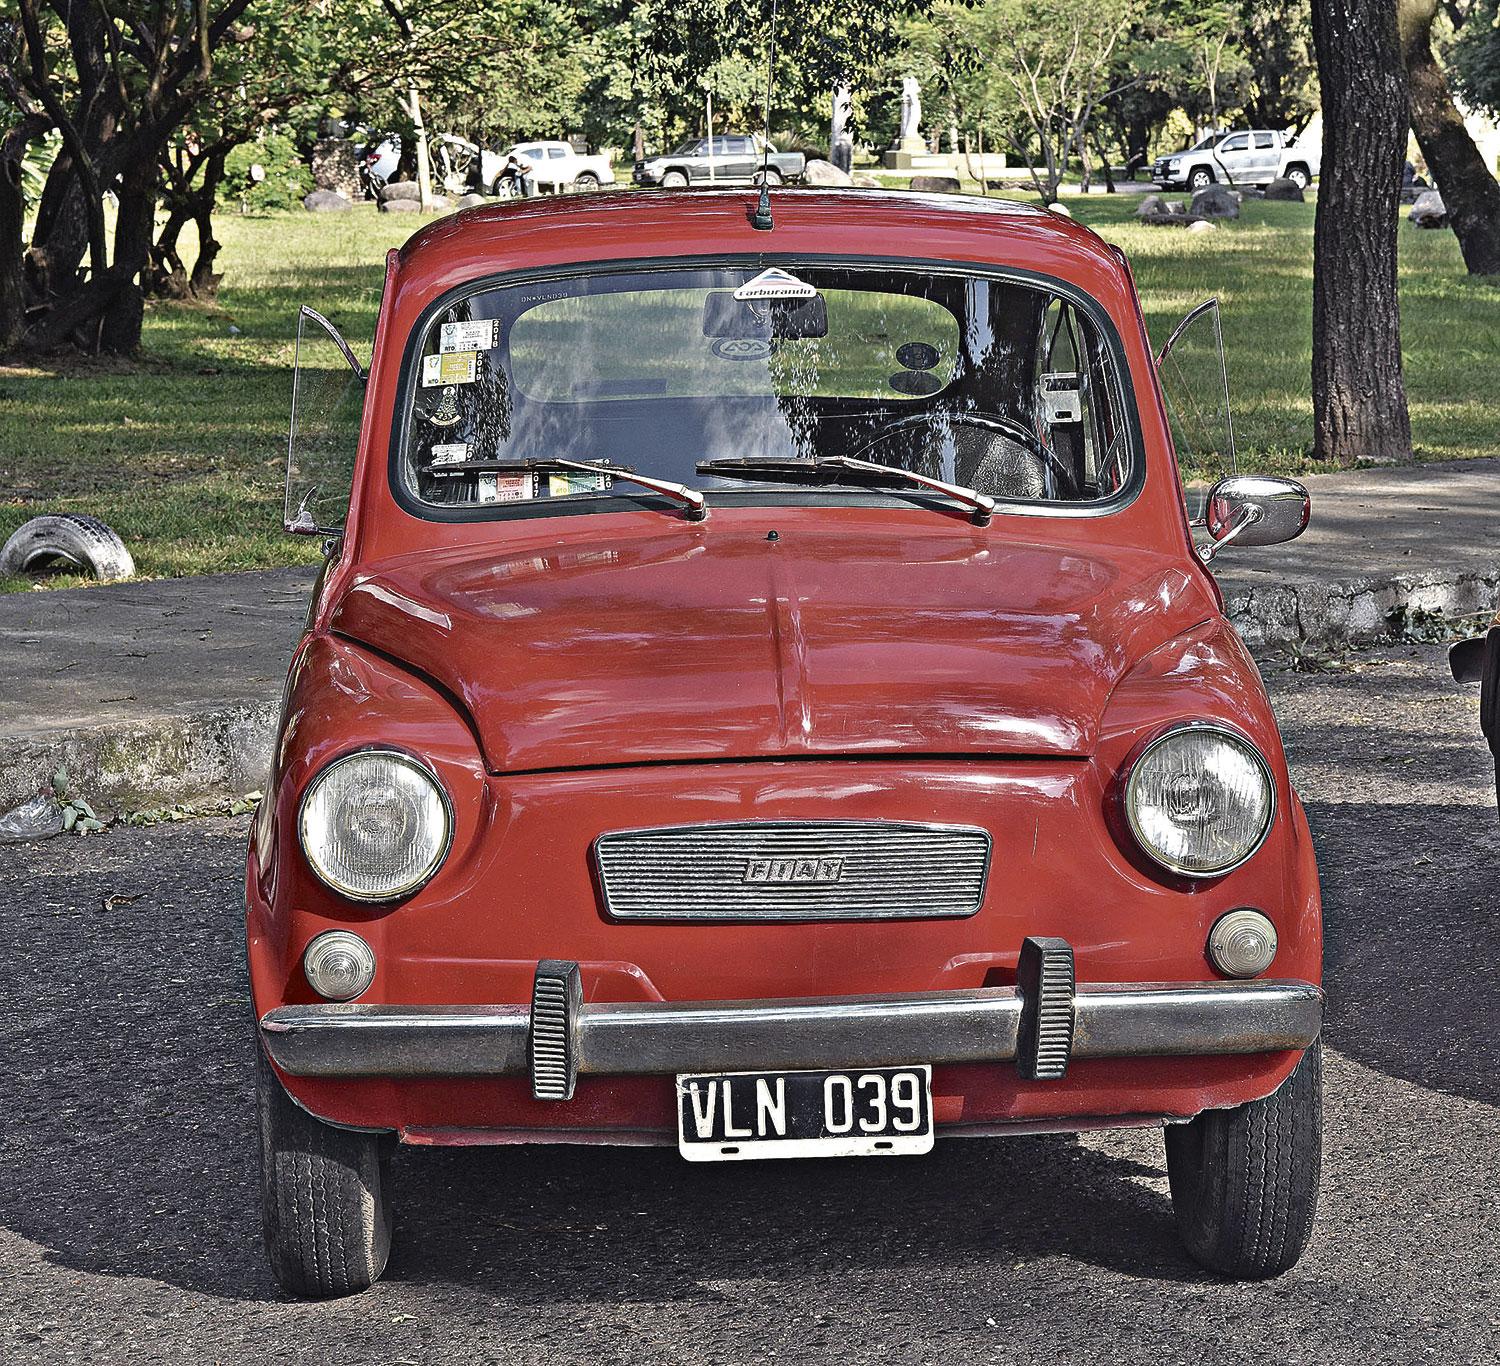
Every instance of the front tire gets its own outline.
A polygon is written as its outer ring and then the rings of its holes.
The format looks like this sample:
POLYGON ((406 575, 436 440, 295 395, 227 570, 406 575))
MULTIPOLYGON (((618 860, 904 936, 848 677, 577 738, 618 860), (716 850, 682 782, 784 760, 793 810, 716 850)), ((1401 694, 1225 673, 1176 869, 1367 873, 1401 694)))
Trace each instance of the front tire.
POLYGON ((1188 183, 1189 189, 1196 192, 1201 190, 1216 182, 1212 172, 1206 168, 1198 167, 1191 172, 1188 183))
POLYGON ((660 183, 663 188, 674 189, 684 188, 688 186, 690 180, 685 172, 678 170, 668 170, 662 175, 660 183))
POLYGON ((1321 1045, 1315 1041, 1287 1079, 1270 1096, 1231 1109, 1205 1112, 1190 1122, 1167 1127, 1165 1141, 1171 1198, 1180 1236, 1191 1257, 1210 1270, 1234 1279, 1265 1279, 1279 1275, 1297 1263, 1309 1239, 1316 1210, 1321 1163, 1322 1111, 1321 1045))
POLYGON ((257 1046, 256 1086, 261 1156, 262 1215, 265 1244, 277 1281, 292 1294, 313 1298, 340 1296, 367 1289, 383 1274, 390 1251, 391 1229, 387 1165, 382 1159, 383 1136, 337 1128, 311 1117, 290 1099, 261 1050, 257 1046))

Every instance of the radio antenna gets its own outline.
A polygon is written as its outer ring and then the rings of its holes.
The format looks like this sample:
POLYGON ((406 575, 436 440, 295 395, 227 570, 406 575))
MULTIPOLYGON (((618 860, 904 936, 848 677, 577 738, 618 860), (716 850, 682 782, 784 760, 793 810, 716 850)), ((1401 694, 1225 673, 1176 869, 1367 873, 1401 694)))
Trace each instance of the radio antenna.
POLYGON ((777 0, 771 0, 768 42, 767 70, 763 128, 763 160, 758 201, 751 218, 751 225, 755 230, 769 231, 774 227, 769 192, 770 118, 776 49, 776 34, 777 0))

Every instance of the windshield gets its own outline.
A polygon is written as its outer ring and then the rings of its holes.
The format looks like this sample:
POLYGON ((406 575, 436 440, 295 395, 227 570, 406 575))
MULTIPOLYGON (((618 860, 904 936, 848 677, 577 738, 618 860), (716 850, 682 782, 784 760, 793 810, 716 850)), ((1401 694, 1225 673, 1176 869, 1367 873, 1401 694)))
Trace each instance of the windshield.
POLYGON ((1069 299, 1041 287, 980 276, 871 267, 790 265, 618 271, 480 288, 436 313, 410 352, 409 407, 400 426, 400 476, 417 500, 435 506, 533 505, 544 500, 597 498, 613 489, 609 475, 526 468, 547 459, 605 462, 703 490, 751 489, 777 480, 698 471, 699 462, 855 457, 959 484, 1001 500, 1084 504, 1110 498, 1128 482, 1134 457, 1122 415, 1122 391, 1110 350, 1091 317, 1069 299))

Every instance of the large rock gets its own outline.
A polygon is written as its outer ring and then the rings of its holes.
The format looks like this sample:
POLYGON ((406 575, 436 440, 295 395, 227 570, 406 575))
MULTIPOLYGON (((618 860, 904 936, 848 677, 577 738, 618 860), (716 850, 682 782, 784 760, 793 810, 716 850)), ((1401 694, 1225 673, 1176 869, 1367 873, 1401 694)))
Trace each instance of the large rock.
POLYGON ((876 177, 868 173, 861 172, 851 174, 851 182, 855 187, 872 188, 883 188, 883 183, 876 177))
POLYGON ((460 209, 484 205, 487 201, 484 195, 472 192, 459 197, 455 202, 455 207, 460 209))
POLYGON ((1216 230, 1216 224, 1208 219, 1197 219, 1187 223, 1187 231, 1194 233, 1210 232, 1216 230))
POLYGON ((1236 219, 1240 216, 1241 195, 1222 185, 1212 184, 1193 193, 1190 212, 1193 216, 1205 218, 1236 219))
POLYGON ((1264 199, 1276 201, 1305 202, 1305 196, 1302 188, 1293 180, 1283 177, 1278 177, 1269 182, 1264 189, 1264 199))
POLYGON ((305 209, 311 212, 337 212, 348 211, 352 206, 349 200, 343 195, 335 191, 326 189, 317 189, 308 194, 302 201, 305 209))
POLYGON ((376 196, 381 203, 396 201, 420 201, 420 186, 412 180, 403 182, 390 182, 380 188, 376 196))
POLYGON ((831 162, 820 159, 809 159, 806 164, 804 174, 804 183, 813 186, 848 186, 853 183, 851 175, 842 170, 831 162))
POLYGON ((1167 212, 1166 203, 1159 194, 1149 194, 1144 196, 1138 205, 1136 212, 1137 218, 1146 218, 1160 215, 1167 212))
POLYGON ((1047 206, 1048 210, 1054 214, 1061 217, 1073 219, 1072 211, 1059 201, 1055 201, 1047 206))
POLYGON ((911 178, 910 189, 917 192, 956 193, 962 188, 959 179, 953 176, 937 175, 916 175, 911 178))
POLYGON ((1444 202, 1438 192, 1430 190, 1424 192, 1417 198, 1410 211, 1410 222, 1420 228, 1438 229, 1448 225, 1448 215, 1444 202))
POLYGON ((434 195, 429 202, 429 211, 442 212, 449 210, 450 206, 450 202, 449 198, 443 195, 434 195))
POLYGON ((377 205, 380 213, 417 213, 421 211, 420 200, 400 198, 383 200, 377 205))

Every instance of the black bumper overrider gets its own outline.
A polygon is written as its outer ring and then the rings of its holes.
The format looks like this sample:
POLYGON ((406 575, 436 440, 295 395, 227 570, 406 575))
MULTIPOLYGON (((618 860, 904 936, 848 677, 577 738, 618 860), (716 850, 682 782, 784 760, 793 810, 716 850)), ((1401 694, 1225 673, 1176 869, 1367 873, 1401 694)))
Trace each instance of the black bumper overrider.
POLYGON ((1040 1080, 1062 1077, 1070 1059, 1247 1054, 1304 1049, 1319 1037, 1324 994, 1314 983, 1292 980, 1130 984, 1075 984, 1071 951, 1061 939, 1027 939, 1016 986, 870 996, 704 1002, 581 1003, 577 964, 557 960, 539 963, 532 1005, 449 1006, 329 1004, 284 1006, 266 1013, 259 1025, 269 1057, 289 1075, 328 1078, 529 1076, 538 1099, 569 1100, 578 1075, 631 1075, 896 1066, 917 1061, 938 1064, 1014 1062, 1023 1077, 1040 1080))

